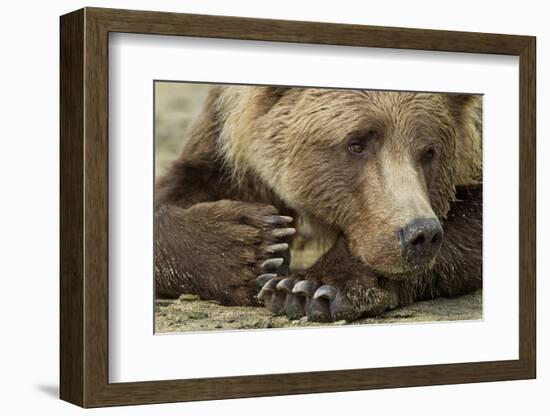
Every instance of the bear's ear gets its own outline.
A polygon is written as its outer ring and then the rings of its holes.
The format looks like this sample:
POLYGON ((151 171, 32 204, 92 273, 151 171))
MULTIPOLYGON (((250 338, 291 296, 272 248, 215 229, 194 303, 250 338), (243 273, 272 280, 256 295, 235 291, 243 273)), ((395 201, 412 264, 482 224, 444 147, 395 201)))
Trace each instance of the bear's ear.
POLYGON ((269 86, 267 87, 257 87, 255 95, 258 103, 263 110, 262 112, 264 113, 268 111, 285 95, 294 88, 290 87, 278 86, 269 86))
POLYGON ((465 114, 475 107, 479 101, 481 97, 479 95, 467 94, 448 94, 447 97, 451 114, 458 120, 462 120, 465 114))

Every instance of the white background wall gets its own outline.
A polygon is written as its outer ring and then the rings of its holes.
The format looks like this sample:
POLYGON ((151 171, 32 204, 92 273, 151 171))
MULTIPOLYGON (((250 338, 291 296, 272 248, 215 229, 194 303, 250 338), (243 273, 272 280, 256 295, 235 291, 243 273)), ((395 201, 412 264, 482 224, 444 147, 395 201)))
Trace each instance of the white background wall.
POLYGON ((0 408, 3 414, 26 414, 32 412, 57 415, 76 414, 83 410, 58 400, 58 167, 59 159, 58 136, 59 41, 58 16, 84 6, 96 6, 318 21, 537 35, 538 45, 538 224, 538 277, 539 355, 537 380, 330 394, 324 394, 181 404, 173 404, 88 411, 88 414, 184 414, 201 415, 214 414, 269 415, 309 413, 324 415, 344 413, 385 414, 459 415, 488 413, 504 415, 513 414, 546 415, 550 409, 550 363, 545 354, 549 331, 543 332, 548 310, 542 302, 550 300, 549 285, 542 281, 549 265, 543 250, 550 228, 541 213, 548 208, 548 191, 543 193, 543 185, 549 174, 543 163, 550 163, 550 146, 545 142, 542 124, 550 93, 545 62, 550 54, 550 28, 544 1, 402 1, 364 2, 348 0, 328 1, 257 1, 233 0, 222 2, 213 0, 173 1, 79 1, 57 0, 37 2, 21 1, 3 3, 1 16, 0 83, 0 182, 2 193, 0 208, 0 300, 1 316, 0 371, 0 408))

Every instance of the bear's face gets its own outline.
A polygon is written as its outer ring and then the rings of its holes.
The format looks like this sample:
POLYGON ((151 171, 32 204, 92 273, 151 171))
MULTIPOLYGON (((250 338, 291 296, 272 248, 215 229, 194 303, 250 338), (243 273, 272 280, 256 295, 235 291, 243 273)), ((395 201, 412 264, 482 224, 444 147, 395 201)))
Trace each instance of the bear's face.
POLYGON ((241 130, 240 143, 233 150, 240 162, 262 178, 287 206, 306 216, 313 217, 342 232, 347 236, 353 253, 377 272, 396 279, 405 274, 422 270, 432 265, 443 239, 440 221, 445 217, 457 183, 459 126, 457 104, 447 95, 319 89, 276 89, 258 88, 248 98, 256 103, 252 107, 249 100, 235 123, 241 123, 248 116, 254 119, 248 132, 241 130))

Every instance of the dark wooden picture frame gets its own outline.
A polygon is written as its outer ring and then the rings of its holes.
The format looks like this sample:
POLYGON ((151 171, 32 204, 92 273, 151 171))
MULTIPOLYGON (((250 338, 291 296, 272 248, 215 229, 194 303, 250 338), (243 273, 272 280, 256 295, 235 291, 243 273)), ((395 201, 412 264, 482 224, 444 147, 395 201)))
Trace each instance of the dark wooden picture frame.
POLYGON ((85 8, 60 17, 60 55, 61 75, 60 107, 61 159, 60 334, 60 395, 63 400, 85 407, 90 407, 342 391, 536 378, 536 278, 535 274, 536 232, 535 120, 536 106, 536 42, 534 37, 524 36, 412 29, 214 16, 91 8, 85 8), (108 377, 108 60, 108 36, 110 32, 287 42, 511 55, 519 56, 520 76, 519 88, 520 140, 518 148, 520 158, 519 257, 519 359, 515 360, 281 374, 125 383, 110 383, 108 377))

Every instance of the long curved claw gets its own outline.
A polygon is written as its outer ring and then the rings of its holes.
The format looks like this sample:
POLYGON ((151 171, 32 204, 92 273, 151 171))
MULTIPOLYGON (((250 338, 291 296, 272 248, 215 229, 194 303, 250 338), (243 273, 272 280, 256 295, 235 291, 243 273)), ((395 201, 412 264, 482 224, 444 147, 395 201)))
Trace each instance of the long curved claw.
POLYGON ((317 287, 313 282, 306 280, 302 280, 295 284, 291 292, 297 295, 311 298, 314 294, 317 287))
POLYGON ((330 311, 329 302, 326 301, 326 299, 316 299, 312 298, 308 303, 306 312, 309 321, 320 322, 330 322, 333 320, 330 311))
POLYGON ((277 215, 274 215, 267 217, 266 222, 267 224, 274 225, 286 225, 293 222, 293 218, 289 216, 277 215))
POLYGON ((260 300, 263 300, 264 306, 276 315, 284 314, 284 309, 286 301, 287 296, 286 292, 277 289, 277 285, 282 279, 277 277, 269 280, 262 288, 256 297, 260 300))
POLYGON ((291 236, 295 234, 297 229, 293 228, 289 227, 290 228, 282 228, 271 231, 272 236, 276 238, 282 238, 291 236))
POLYGON ((276 269, 281 266, 284 262, 284 258, 280 257, 276 258, 271 258, 266 260, 262 263, 260 267, 265 270, 271 270, 276 269))
POLYGON ((257 298, 261 300, 261 299, 265 298, 268 294, 270 294, 276 290, 276 286, 280 279, 275 277, 276 278, 272 278, 264 284, 257 296, 257 298))
POLYGON ((295 295, 291 294, 287 294, 286 301, 284 307, 284 311, 287 317, 291 320, 296 320, 306 315, 306 308, 308 303, 308 299, 302 296, 295 295))
POLYGON ((277 274, 275 273, 267 273, 259 275, 256 279, 256 284, 261 288, 270 280, 277 277, 277 274))
POLYGON ((323 285, 317 289, 314 295, 313 294, 313 299, 325 299, 329 301, 333 301, 336 297, 337 293, 337 290, 333 287, 329 285, 323 285))
POLYGON ((284 278, 276 285, 276 289, 284 291, 288 293, 291 293, 295 283, 294 279, 290 278, 284 278))
POLYGON ((288 243, 277 243, 279 244, 274 244, 267 247, 267 252, 271 254, 273 254, 286 251, 289 247, 288 243))
POLYGON ((355 320, 360 317, 360 312, 354 309, 351 304, 349 300, 341 293, 337 293, 335 299, 330 301, 329 308, 331 316, 335 321, 344 320, 350 322, 355 320))

